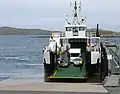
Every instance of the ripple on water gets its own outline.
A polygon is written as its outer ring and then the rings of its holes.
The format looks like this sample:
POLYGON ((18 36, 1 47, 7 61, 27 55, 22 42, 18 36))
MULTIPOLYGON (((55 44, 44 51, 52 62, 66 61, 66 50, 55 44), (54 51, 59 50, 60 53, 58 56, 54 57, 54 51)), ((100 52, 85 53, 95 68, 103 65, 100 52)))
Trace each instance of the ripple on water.
POLYGON ((0 39, 0 57, 0 79, 40 79, 42 78, 43 80, 43 72, 42 55, 42 48, 47 44, 48 40, 49 39, 35 38, 27 38, 30 36, 18 36, 14 35, 16 36, 1 36, 0 39))

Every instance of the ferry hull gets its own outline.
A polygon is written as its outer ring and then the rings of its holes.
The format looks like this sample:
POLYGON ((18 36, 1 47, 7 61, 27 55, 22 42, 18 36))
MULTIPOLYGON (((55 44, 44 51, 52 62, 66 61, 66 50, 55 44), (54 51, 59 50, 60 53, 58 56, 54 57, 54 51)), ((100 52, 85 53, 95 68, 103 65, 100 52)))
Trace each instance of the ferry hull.
POLYGON ((73 9, 74 7, 74 13, 73 18, 74 18, 72 22, 68 22, 68 20, 66 20, 67 22, 65 26, 65 32, 57 33, 52 33, 52 35, 49 39, 49 43, 47 47, 46 45, 44 48, 43 54, 44 64, 44 81, 47 82, 51 80, 52 79, 87 79, 88 76, 95 73, 99 75, 101 79, 106 78, 104 77, 108 75, 108 69, 107 65, 108 65, 107 57, 106 57, 107 55, 104 48, 101 44, 100 40, 100 36, 98 32, 98 24, 97 27, 97 31, 95 32, 87 32, 87 27, 85 24, 85 18, 80 18, 79 20, 79 14, 77 10, 77 5, 76 0, 73 9))

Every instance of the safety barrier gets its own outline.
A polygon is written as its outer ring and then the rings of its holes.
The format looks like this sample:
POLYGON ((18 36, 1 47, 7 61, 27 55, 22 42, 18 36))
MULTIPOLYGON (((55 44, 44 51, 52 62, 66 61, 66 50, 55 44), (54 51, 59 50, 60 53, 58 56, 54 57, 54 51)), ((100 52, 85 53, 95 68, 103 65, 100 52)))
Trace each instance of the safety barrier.
POLYGON ((108 49, 108 54, 111 54, 112 56, 112 60, 109 60, 110 66, 111 70, 110 68, 112 74, 120 74, 120 59, 119 55, 116 50, 113 49, 113 47, 106 47, 107 51, 108 49))

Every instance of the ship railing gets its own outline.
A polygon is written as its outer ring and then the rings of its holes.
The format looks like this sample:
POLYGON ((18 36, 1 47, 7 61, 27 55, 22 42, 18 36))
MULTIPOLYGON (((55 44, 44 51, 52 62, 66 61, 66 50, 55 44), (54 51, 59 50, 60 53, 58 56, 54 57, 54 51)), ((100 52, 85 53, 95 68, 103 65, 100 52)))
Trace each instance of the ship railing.
POLYGON ((113 75, 114 74, 120 74, 120 58, 118 54, 117 55, 116 51, 109 47, 107 47, 107 48, 109 52, 109 54, 113 55, 112 56, 112 61, 111 59, 109 63, 110 63, 111 70, 113 75))
POLYGON ((120 64, 120 60, 119 62, 120 58, 119 55, 111 48, 109 48, 110 55, 111 53, 113 58, 117 63, 118 61, 118 64, 120 64))

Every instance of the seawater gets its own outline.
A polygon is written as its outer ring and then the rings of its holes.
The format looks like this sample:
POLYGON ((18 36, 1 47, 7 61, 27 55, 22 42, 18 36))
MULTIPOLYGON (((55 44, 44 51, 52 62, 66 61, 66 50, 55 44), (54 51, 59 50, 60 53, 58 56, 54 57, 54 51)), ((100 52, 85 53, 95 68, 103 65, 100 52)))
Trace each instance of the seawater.
POLYGON ((11 80, 20 79, 43 79, 43 64, 42 59, 43 61, 43 55, 42 51, 44 46, 48 44, 48 39, 46 38, 39 38, 39 37, 35 35, 36 36, 26 35, 1 35, 0 38, 0 80, 13 79, 11 80))
MULTIPOLYGON (((48 38, 39 38, 40 35, 7 35, 0 35, 0 81, 13 80, 17 80, 15 79, 22 80, 30 80, 28 79, 34 80, 38 80, 42 79, 43 80, 44 71, 43 66, 43 47, 48 44, 48 38)), ((120 38, 113 39, 117 41, 115 42, 118 44, 120 44, 120 38)), ((107 39, 102 39, 103 41, 107 39)))

